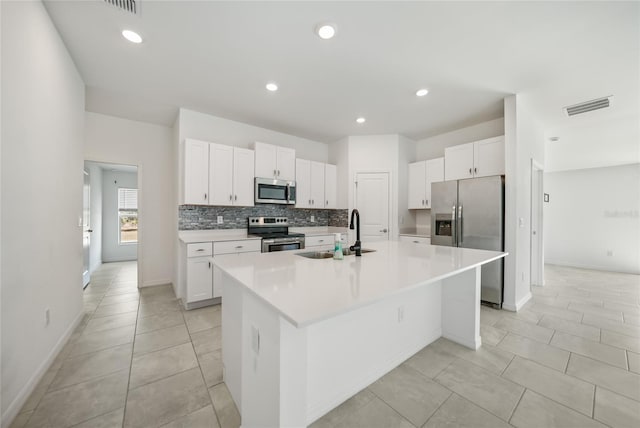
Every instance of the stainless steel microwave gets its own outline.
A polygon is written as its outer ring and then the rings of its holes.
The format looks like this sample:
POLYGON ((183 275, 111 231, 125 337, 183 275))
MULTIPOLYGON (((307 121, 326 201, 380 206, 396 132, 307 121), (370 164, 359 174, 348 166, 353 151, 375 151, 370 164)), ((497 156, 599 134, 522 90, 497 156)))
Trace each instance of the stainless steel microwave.
POLYGON ((255 178, 255 203, 291 204, 292 206, 296 201, 296 185, 295 181, 291 181, 263 178, 255 178))

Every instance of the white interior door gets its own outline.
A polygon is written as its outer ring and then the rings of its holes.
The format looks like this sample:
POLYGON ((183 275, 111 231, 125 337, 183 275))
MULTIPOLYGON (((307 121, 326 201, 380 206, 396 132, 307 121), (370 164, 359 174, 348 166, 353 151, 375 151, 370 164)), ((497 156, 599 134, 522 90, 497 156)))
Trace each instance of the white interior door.
POLYGON ((530 273, 532 285, 540 286, 544 285, 544 276, 543 233, 543 183, 544 171, 540 165, 532 159, 531 170, 531 224, 530 273))
POLYGON ((356 197, 355 206, 360 214, 361 240, 366 246, 366 242, 389 240, 389 177, 388 173, 356 173, 356 197))
POLYGON ((90 281, 90 255, 91 233, 92 231, 90 227, 90 176, 89 171, 85 170, 84 169, 83 197, 83 275, 82 273, 83 281, 83 289, 90 281))

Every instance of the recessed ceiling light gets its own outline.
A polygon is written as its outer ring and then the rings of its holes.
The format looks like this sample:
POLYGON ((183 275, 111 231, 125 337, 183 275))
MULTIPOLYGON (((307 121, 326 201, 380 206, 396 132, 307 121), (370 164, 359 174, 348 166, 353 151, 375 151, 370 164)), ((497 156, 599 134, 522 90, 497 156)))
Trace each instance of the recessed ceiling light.
POLYGON ((272 92, 274 92, 278 90, 278 86, 276 83, 270 82, 266 84, 266 89, 272 92))
POLYGON ((362 124, 367 121, 366 120, 364 117, 360 117, 356 119, 356 121, 358 124, 362 124))
POLYGON ((123 37, 130 41, 130 42, 138 44, 142 42, 142 37, 137 33, 133 31, 129 30, 123 30, 122 33, 123 37))
POLYGON ((426 89, 420 89, 416 92, 416 96, 421 97, 422 97, 428 94, 429 91, 426 89))
POLYGON ((333 38, 336 32, 336 28, 334 24, 328 24, 324 23, 326 24, 319 24, 316 28, 316 32, 319 37, 325 40, 327 40, 333 38))

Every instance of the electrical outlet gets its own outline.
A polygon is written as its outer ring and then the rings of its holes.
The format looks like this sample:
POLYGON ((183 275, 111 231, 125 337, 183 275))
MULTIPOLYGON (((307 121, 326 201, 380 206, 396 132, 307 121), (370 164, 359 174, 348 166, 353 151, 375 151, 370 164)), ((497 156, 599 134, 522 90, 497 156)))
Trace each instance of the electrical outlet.
POLYGON ((521 278, 523 282, 525 279, 525 273, 523 272, 521 272, 521 278))
POLYGON ((310 220, 312 223, 315 222, 315 216, 313 215, 311 215, 310 220))
POLYGON ((217 216, 217 224, 223 224, 223 216, 219 216, 221 215, 217 216))
POLYGON ((398 322, 401 323, 404 319, 404 306, 399 306, 398 309, 398 322))
POLYGON ((524 218, 520 217, 518 220, 519 227, 522 228, 525 226, 524 218))
POLYGON ((48 326, 50 323, 50 312, 49 308, 46 308, 45 311, 45 326, 48 326))

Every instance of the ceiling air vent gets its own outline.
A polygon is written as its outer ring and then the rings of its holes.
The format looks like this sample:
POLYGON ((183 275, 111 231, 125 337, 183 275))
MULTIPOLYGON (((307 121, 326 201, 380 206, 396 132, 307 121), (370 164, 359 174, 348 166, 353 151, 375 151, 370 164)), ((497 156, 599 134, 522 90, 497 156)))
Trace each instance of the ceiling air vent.
POLYGON ((138 6, 136 0, 104 0, 104 2, 113 6, 123 11, 136 15, 138 14, 138 6))
POLYGON ((572 116, 596 110, 610 107, 612 96, 605 97, 577 104, 570 106, 564 107, 567 116, 572 116))

